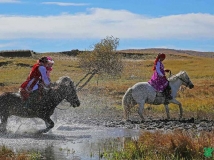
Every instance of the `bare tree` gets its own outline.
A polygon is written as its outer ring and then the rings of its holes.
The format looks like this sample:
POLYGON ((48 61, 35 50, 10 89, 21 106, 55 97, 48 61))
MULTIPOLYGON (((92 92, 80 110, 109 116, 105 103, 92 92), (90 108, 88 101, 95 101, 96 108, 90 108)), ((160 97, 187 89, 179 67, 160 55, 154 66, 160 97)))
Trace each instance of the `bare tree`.
POLYGON ((122 72, 123 67, 122 60, 122 56, 116 53, 116 50, 119 44, 119 38, 115 38, 112 36, 108 36, 104 39, 103 39, 98 43, 93 46, 93 50, 91 51, 87 51, 79 55, 79 64, 82 69, 87 72, 85 76, 77 83, 76 87, 82 82, 89 76, 89 78, 85 81, 86 82, 77 89, 80 90, 94 77, 92 76, 97 75, 95 74, 102 75, 107 74, 113 76, 119 76, 122 72))

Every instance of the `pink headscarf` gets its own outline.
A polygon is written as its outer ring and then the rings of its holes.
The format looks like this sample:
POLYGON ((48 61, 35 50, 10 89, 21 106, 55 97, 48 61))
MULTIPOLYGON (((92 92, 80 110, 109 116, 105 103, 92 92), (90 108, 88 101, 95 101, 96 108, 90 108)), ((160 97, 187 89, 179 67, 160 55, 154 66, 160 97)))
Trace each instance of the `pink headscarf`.
POLYGON ((159 53, 154 62, 154 65, 153 70, 157 69, 156 68, 156 65, 160 58, 161 58, 165 59, 166 55, 163 53, 159 53))
MULTIPOLYGON (((54 69, 51 67, 46 67, 48 77, 50 77, 50 72, 54 69)), ((48 59, 48 63, 50 63, 54 64, 54 63, 53 59, 49 56, 46 58, 48 59)))
POLYGON ((49 63, 54 63, 53 59, 49 56, 47 58, 49 63))

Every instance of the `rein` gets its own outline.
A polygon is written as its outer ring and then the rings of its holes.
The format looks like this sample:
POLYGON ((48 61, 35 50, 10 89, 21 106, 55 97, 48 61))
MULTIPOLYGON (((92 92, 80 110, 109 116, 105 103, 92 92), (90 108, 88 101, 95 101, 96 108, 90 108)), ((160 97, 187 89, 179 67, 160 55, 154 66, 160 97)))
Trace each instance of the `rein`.
POLYGON ((57 109, 62 110, 66 110, 70 108, 71 107, 69 107, 65 109, 63 109, 56 107, 57 109))
MULTIPOLYGON (((70 107, 63 109, 62 109, 58 107, 56 107, 57 109, 62 110, 66 110, 70 108, 70 107)), ((62 102, 62 101, 61 100, 61 102, 62 102)))
MULTIPOLYGON (((67 109, 62 109, 56 106, 55 108, 59 109, 60 110, 66 110, 70 108, 71 107, 65 108, 67 109)), ((47 88, 45 88, 43 89, 47 91, 47 88)), ((58 94, 61 96, 62 96, 59 92, 58 94)), ((62 102, 62 101, 61 100, 61 102, 62 102)))
POLYGON ((170 77, 173 76, 179 79, 187 85, 186 87, 189 86, 190 81, 189 83, 189 81, 187 82, 181 78, 171 73, 171 70, 170 72, 170 77))
MULTIPOLYGON (((62 110, 66 110, 70 108, 70 107, 63 109, 62 109, 58 107, 56 107, 57 109, 62 110)), ((63 99, 61 102, 62 104, 63 99)), ((61 97, 61 94, 60 95, 61 97)))

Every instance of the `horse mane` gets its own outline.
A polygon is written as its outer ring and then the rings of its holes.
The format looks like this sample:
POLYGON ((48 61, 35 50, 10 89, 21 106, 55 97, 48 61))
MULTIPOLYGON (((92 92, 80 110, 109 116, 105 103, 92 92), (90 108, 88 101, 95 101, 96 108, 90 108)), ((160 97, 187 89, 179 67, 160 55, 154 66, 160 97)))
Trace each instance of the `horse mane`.
POLYGON ((171 76, 171 77, 168 78, 168 81, 173 81, 177 80, 177 78, 182 76, 182 75, 186 73, 185 71, 180 71, 180 72, 176 74, 171 76))
POLYGON ((73 82, 70 78, 69 76, 61 76, 63 77, 59 77, 59 78, 56 82, 52 83, 51 82, 51 86, 49 90, 48 91, 42 90, 45 92, 43 92, 45 99, 47 95, 48 97, 49 95, 49 94, 53 92, 55 95, 55 93, 59 88, 59 86, 63 85, 67 85, 71 82, 73 82))
POLYGON ((69 76, 63 76, 59 78, 56 82, 56 84, 59 84, 57 85, 61 84, 73 82, 69 76))

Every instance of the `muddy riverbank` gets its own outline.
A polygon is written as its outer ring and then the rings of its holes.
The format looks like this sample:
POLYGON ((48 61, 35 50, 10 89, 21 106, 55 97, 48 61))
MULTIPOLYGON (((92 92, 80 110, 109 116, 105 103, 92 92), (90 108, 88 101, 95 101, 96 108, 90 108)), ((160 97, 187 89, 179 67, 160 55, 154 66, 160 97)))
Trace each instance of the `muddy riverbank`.
MULTIPOLYGON (((131 115, 131 121, 125 122, 122 109, 117 109, 112 106, 115 102, 110 99, 105 98, 96 96, 96 97, 90 94, 83 94, 81 98, 82 102, 81 107, 73 109, 70 109, 71 111, 67 117, 70 117, 70 123, 76 123, 90 125, 108 127, 112 127, 119 128, 117 127, 132 129, 155 130, 170 130, 179 129, 201 131, 209 131, 214 130, 214 121, 212 120, 200 119, 196 119, 192 117, 185 118, 181 119, 178 119, 179 115, 174 115, 175 118, 169 120, 165 119, 166 116, 164 112, 161 116, 149 113, 147 116, 147 120, 142 123, 136 110, 131 115)), ((67 113, 67 110, 61 110, 62 113, 67 113)), ((64 108, 67 104, 63 104, 64 108)), ((145 110, 146 113, 150 112, 145 110)))
POLYGON ((91 94, 80 94, 81 106, 77 108, 69 108, 68 103, 62 102, 55 111, 52 117, 55 123, 55 127, 49 132, 45 134, 35 134, 37 130, 44 128, 45 126, 44 122, 39 119, 25 119, 13 116, 9 118, 7 127, 8 131, 7 134, 0 133, 0 138, 1 144, 8 146, 15 151, 26 150, 34 150, 42 153, 44 159, 57 160, 75 159, 88 160, 95 160, 99 158, 106 149, 111 147, 122 148, 126 140, 132 138, 137 138, 141 132, 149 130, 150 131, 160 130, 171 131, 175 129, 194 130, 199 132, 202 131, 210 131, 214 129, 214 122, 206 120, 197 120, 193 118, 189 118, 180 120, 176 119, 167 120, 163 118, 152 116, 150 115, 146 121, 142 123, 137 113, 132 113, 132 121, 124 122, 123 115, 123 110, 113 107, 114 101, 100 96, 95 96, 91 94))

